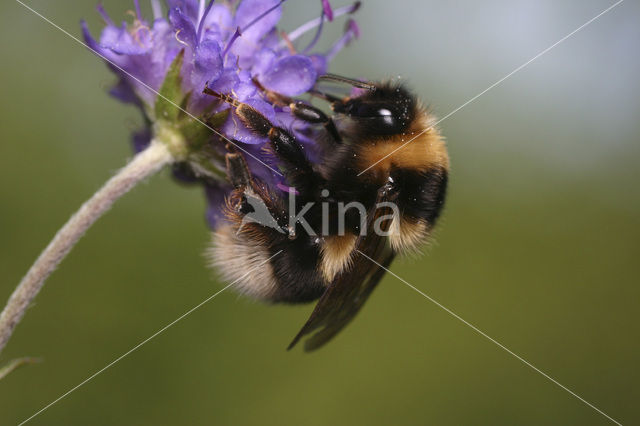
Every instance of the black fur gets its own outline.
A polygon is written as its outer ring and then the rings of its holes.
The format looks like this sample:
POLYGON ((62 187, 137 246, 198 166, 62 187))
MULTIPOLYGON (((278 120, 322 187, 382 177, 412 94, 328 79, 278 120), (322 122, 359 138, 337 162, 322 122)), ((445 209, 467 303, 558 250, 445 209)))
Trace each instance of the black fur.
POLYGON ((442 168, 438 167, 430 169, 426 172, 420 172, 412 170, 396 169, 391 172, 391 176, 394 181, 394 187, 398 188, 398 204, 402 209, 402 214, 418 219, 424 219, 433 227, 441 213, 445 201, 448 179, 448 171, 442 168))
POLYGON ((320 254, 317 246, 311 243, 308 238, 297 238, 291 241, 280 233, 272 243, 270 250, 272 255, 282 250, 280 254, 274 257, 271 262, 275 277, 279 285, 272 301, 286 303, 307 303, 318 299, 326 289, 318 265, 320 254))

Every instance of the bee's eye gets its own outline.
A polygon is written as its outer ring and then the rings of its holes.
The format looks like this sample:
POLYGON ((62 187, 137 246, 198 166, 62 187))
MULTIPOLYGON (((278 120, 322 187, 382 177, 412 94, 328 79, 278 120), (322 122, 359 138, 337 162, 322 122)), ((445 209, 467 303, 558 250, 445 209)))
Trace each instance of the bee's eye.
POLYGON ((386 133, 393 133, 397 130, 398 124, 397 114, 391 106, 383 103, 374 103, 356 102, 347 106, 345 112, 354 119, 360 119, 369 125, 373 126, 379 131, 386 133))
POLYGON ((394 116, 391 110, 388 106, 375 103, 362 103, 356 102, 349 107, 348 113, 353 116, 357 117, 368 118, 372 118, 385 117, 394 116))

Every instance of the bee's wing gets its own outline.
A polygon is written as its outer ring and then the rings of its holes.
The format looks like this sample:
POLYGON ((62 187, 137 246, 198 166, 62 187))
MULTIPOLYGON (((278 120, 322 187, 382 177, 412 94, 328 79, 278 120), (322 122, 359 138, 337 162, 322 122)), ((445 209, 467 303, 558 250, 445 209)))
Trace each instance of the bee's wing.
MULTIPOLYGON (((305 351, 313 351, 326 343, 340 331, 353 319, 383 276, 385 271, 357 251, 360 251, 386 268, 390 265, 394 257, 394 253, 388 245, 385 238, 374 231, 374 224, 377 219, 384 216, 391 217, 391 210, 384 208, 374 209, 374 214, 368 214, 367 235, 359 237, 353 255, 353 263, 350 268, 337 276, 320 299, 306 323, 288 347, 290 350, 302 337, 320 329, 305 342, 305 351)), ((379 227, 385 232, 389 229, 391 220, 387 219, 382 222, 379 227)), ((378 195, 378 203, 384 200, 384 195, 378 195)))

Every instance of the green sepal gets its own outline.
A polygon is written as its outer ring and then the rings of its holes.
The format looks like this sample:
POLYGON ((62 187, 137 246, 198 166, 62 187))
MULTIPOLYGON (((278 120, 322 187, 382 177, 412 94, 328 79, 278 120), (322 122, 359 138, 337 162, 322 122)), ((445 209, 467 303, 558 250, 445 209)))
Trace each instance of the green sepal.
POLYGON ((187 112, 192 92, 184 93, 182 87, 182 68, 184 60, 184 49, 176 57, 168 70, 154 106, 153 133, 155 139, 167 145, 175 161, 188 163, 197 175, 204 178, 219 180, 225 180, 226 176, 224 155, 220 153, 216 145, 210 143, 229 116, 230 109, 214 114, 208 109, 197 118, 187 112))
POLYGON ((211 128, 218 130, 224 123, 227 119, 230 110, 225 110, 211 116, 205 121, 206 127, 203 123, 188 116, 184 117, 178 124, 178 128, 180 132, 184 137, 188 145, 191 152, 197 151, 203 147, 210 139, 213 133, 211 128))
POLYGON ((176 105, 181 105, 185 96, 182 91, 182 82, 181 73, 185 52, 183 48, 172 63, 166 75, 155 104, 155 115, 157 120, 164 120, 170 122, 175 122, 182 111, 176 105))

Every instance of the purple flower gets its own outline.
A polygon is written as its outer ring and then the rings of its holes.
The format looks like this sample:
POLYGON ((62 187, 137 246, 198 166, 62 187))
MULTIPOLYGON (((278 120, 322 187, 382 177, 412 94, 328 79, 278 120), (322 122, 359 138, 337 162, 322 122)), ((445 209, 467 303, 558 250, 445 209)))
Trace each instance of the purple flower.
POLYGON ((192 165, 193 176, 182 167, 177 175, 183 181, 196 180, 204 184, 210 206, 207 216, 212 225, 220 218, 216 210, 226 190, 223 171, 224 144, 221 138, 193 118, 209 123, 226 137, 242 144, 255 158, 247 158, 253 174, 275 188, 287 184, 260 161, 278 169, 275 160, 265 155, 262 147, 267 141, 249 131, 233 113, 228 113, 230 106, 202 93, 205 84, 217 92, 231 95, 238 100, 252 105, 276 124, 291 129, 304 143, 311 144, 313 129, 292 118, 285 108, 270 103, 256 83, 269 90, 288 96, 299 96, 313 88, 318 76, 326 72, 328 62, 358 34, 356 23, 351 19, 345 32, 328 52, 311 52, 320 36, 325 20, 331 21, 342 15, 354 13, 360 3, 333 10, 327 0, 318 1, 320 17, 305 24, 287 35, 280 35, 276 26, 281 17, 283 0, 241 0, 235 8, 232 1, 166 0, 166 13, 158 0, 151 0, 154 17, 151 21, 142 16, 138 0, 133 0, 136 12, 133 22, 116 24, 101 5, 97 8, 106 24, 98 40, 93 38, 84 21, 81 28, 87 45, 105 59, 119 79, 109 93, 119 100, 139 106, 148 125, 134 135, 134 150, 143 150, 155 136, 168 129, 179 133, 189 141, 190 149, 180 161, 192 165), (298 46, 297 38, 315 28, 317 34, 307 46, 298 46), (171 103, 179 105, 189 113, 185 115, 171 103))

